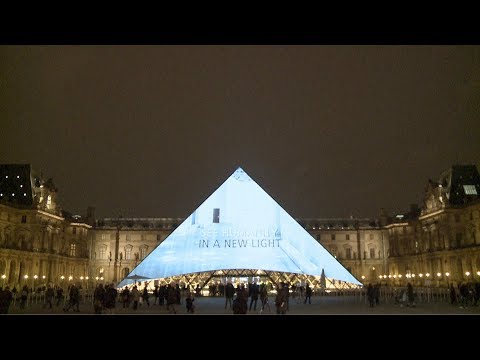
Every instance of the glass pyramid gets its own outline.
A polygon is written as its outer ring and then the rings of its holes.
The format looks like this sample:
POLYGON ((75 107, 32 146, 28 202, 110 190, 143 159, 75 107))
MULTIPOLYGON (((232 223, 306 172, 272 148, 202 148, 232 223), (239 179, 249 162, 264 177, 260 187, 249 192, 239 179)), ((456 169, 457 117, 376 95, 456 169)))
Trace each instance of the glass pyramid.
POLYGON ((325 277, 359 285, 362 284, 349 272, 320 244, 300 225, 242 169, 238 169, 134 269, 119 283, 118 287, 134 283, 133 275, 151 279, 160 279, 178 275, 209 271, 233 269, 256 269, 319 276, 324 272, 325 277))

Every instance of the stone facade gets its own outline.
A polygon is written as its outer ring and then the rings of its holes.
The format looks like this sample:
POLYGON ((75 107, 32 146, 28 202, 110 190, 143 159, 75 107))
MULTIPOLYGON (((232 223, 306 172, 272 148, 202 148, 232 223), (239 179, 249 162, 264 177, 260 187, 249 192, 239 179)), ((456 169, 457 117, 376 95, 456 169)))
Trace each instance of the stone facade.
MULTIPOLYGON (((459 192, 462 188, 453 180, 459 173, 468 179, 468 172, 453 167, 449 174, 443 174, 438 182, 429 181, 425 191, 425 199, 422 208, 411 207, 409 212, 390 217, 382 211, 377 219, 328 219, 310 218, 297 220, 305 229, 362 282, 379 282, 399 285, 409 281, 417 285, 445 286, 449 282, 460 282, 480 279, 480 202, 476 194, 480 193, 480 186, 473 180, 469 180, 475 188, 467 187, 462 198, 459 192)), ((17 285, 26 283, 30 286, 50 282, 57 283, 80 282, 92 287, 96 282, 118 282, 129 273, 185 219, 179 218, 108 218, 95 220, 92 207, 86 217, 74 216, 63 211, 56 204, 56 189, 51 180, 46 182, 32 174, 32 204, 13 203, 0 198, 0 270, 4 284, 17 285)))

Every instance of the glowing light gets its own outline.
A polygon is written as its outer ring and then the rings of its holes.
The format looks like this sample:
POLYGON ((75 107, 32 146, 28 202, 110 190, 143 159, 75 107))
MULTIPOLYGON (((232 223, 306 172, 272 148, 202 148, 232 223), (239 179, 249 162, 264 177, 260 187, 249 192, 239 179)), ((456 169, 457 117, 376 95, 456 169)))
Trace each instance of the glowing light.
POLYGON ((34 275, 34 279, 37 279, 38 277, 38 275, 34 275))
POLYGON ((0 277, 3 279, 7 278, 6 277, 6 275, 4 274, 0 277))
POLYGON ((28 275, 24 275, 24 278, 27 279, 28 279, 29 276, 28 275))
POLYGON ((399 274, 398 277, 401 278, 402 278, 402 274, 399 274))
POLYGON ((87 280, 90 278, 87 276, 84 278, 87 280))
POLYGON ((390 274, 389 273, 388 278, 391 278, 393 276, 390 274))
POLYGON ((73 278, 73 276, 70 275, 68 279, 70 282, 73 278))
POLYGON ((62 275, 60 278, 63 280, 64 280, 65 276, 62 275))
POLYGON ((415 274, 411 274, 411 277, 414 278, 415 278, 415 274))
POLYGON ((477 275, 480 276, 480 271, 477 271, 477 275))
POLYGON ((441 275, 441 273, 439 271, 437 274, 437 277, 440 277, 441 275))
POLYGON ((467 277, 470 276, 470 272, 468 270, 465 274, 467 277))
POLYGON ((81 275, 80 280, 83 280, 85 278, 82 276, 81 275))
MULTIPOLYGON (((173 276, 184 273, 202 272, 214 269, 267 269, 280 272, 296 272, 303 270, 314 276, 320 276, 323 268, 329 278, 359 285, 361 284, 342 266, 336 261, 332 255, 255 182, 241 169, 239 168, 161 243, 134 269, 136 273, 155 279, 173 276), (302 254, 310 254, 307 261, 302 254), (196 231, 200 228, 206 231, 196 231)), ((133 283, 133 279, 124 279, 117 285, 121 287, 133 283)))
POLYGON ((375 267, 372 267, 373 272, 375 269, 375 267))
POLYGON ((421 279, 423 276, 423 274, 421 273, 418 275, 421 279))
POLYGON ((365 276, 363 275, 361 276, 362 280, 365 279, 365 276))
POLYGON ((430 275, 431 274, 427 273, 424 275, 428 278, 430 275))
POLYGON ((393 278, 396 278, 398 276, 395 274, 394 273, 393 278))
POLYGON ((448 277, 451 275, 449 274, 451 273, 447 272, 444 274, 448 277))
POLYGON ((43 274, 42 279, 45 279, 47 277, 44 275, 43 274))
POLYGON ((379 279, 382 279, 382 275, 379 275, 379 279))

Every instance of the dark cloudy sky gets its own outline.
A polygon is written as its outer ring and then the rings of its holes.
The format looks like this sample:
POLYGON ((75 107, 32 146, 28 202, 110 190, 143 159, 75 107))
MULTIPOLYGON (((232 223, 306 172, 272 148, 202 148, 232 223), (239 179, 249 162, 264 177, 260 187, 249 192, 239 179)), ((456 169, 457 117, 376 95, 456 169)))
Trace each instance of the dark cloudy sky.
POLYGON ((98 217, 186 217, 212 193, 239 165, 293 217, 376 217, 381 206, 391 213, 407 210, 411 202, 421 204, 426 183, 454 163, 480 165, 480 46, 0 46, 0 163, 29 163, 46 177, 52 177, 60 192, 61 205, 68 211, 83 214, 88 205, 96 206, 98 217))

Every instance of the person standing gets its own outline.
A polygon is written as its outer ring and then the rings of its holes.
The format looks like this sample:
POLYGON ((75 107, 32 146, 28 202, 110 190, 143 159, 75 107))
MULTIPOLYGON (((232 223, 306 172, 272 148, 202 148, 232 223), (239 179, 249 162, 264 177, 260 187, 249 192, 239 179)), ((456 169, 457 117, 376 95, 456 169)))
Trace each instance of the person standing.
POLYGON ((251 298, 249 307, 249 311, 253 310, 252 309, 252 303, 254 306, 254 312, 256 309, 258 299, 259 291, 259 285, 255 282, 251 285, 250 290, 250 294, 249 294, 251 298))
POLYGON ((312 290, 309 284, 307 282, 306 286, 305 295, 304 305, 305 304, 307 303, 307 299, 308 299, 308 303, 311 304, 311 300, 312 290))

